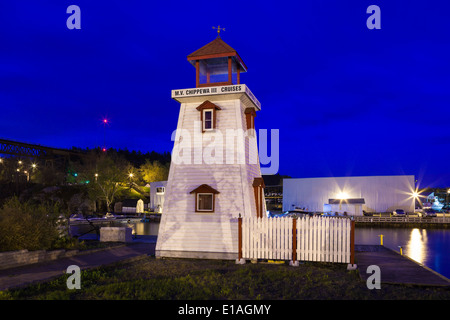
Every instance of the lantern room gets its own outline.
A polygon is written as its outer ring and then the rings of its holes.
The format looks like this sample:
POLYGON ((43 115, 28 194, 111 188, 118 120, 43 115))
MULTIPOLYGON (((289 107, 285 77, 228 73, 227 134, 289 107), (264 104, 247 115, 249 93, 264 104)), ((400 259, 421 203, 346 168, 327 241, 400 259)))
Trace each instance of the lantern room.
POLYGON ((247 71, 247 67, 246 66, 236 51, 226 43, 218 36, 216 39, 187 56, 188 61, 196 68, 196 87, 222 86, 227 85, 240 84, 240 74, 247 71))

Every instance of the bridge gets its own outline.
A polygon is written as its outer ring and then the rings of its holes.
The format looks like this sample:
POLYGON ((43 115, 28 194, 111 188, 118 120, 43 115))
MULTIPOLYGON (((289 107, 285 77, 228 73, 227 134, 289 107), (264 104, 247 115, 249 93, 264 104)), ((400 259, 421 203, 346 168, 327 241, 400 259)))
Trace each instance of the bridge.
POLYGON ((85 153, 73 151, 65 149, 61 149, 27 143, 15 141, 10 140, 0 139, 0 154, 6 154, 14 156, 37 159, 41 159, 47 162, 51 162, 59 158, 66 160, 73 156, 79 157, 85 153))

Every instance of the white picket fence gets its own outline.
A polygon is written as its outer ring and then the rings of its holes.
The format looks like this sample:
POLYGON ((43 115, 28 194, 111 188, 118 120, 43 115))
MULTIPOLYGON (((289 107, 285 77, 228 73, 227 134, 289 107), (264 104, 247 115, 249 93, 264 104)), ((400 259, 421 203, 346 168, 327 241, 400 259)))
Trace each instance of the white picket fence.
POLYGON ((351 223, 350 219, 329 217, 304 217, 296 219, 295 225, 295 235, 293 218, 288 217, 278 218, 269 218, 243 217, 242 222, 242 258, 247 259, 294 260, 303 261, 315 261, 345 263, 350 263, 351 257, 351 223), (295 259, 292 258, 295 253, 295 259))
POLYGON ((244 217, 242 221, 242 254, 244 259, 263 259, 286 260, 292 260, 292 227, 293 223, 291 218, 270 218, 244 217))

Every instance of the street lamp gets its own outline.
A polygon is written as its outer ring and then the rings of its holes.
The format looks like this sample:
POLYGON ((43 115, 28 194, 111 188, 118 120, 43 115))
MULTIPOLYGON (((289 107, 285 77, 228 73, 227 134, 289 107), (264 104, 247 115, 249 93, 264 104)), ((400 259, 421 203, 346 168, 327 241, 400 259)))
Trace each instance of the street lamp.
POLYGON ((133 173, 129 173, 129 175, 128 175, 130 179, 130 188, 132 184, 132 179, 134 175, 133 173))
POLYGON ((412 194, 413 199, 414 203, 414 214, 416 211, 416 203, 419 197, 419 193, 416 191, 415 190, 412 194))

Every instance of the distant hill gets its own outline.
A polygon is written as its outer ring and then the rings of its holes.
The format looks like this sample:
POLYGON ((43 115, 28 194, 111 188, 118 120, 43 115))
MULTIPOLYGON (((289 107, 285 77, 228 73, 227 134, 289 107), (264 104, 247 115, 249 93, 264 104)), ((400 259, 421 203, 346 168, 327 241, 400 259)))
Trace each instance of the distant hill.
POLYGON ((291 178, 290 176, 277 174, 275 175, 264 175, 262 176, 265 184, 267 186, 273 186, 282 185, 283 179, 286 178, 291 178))

